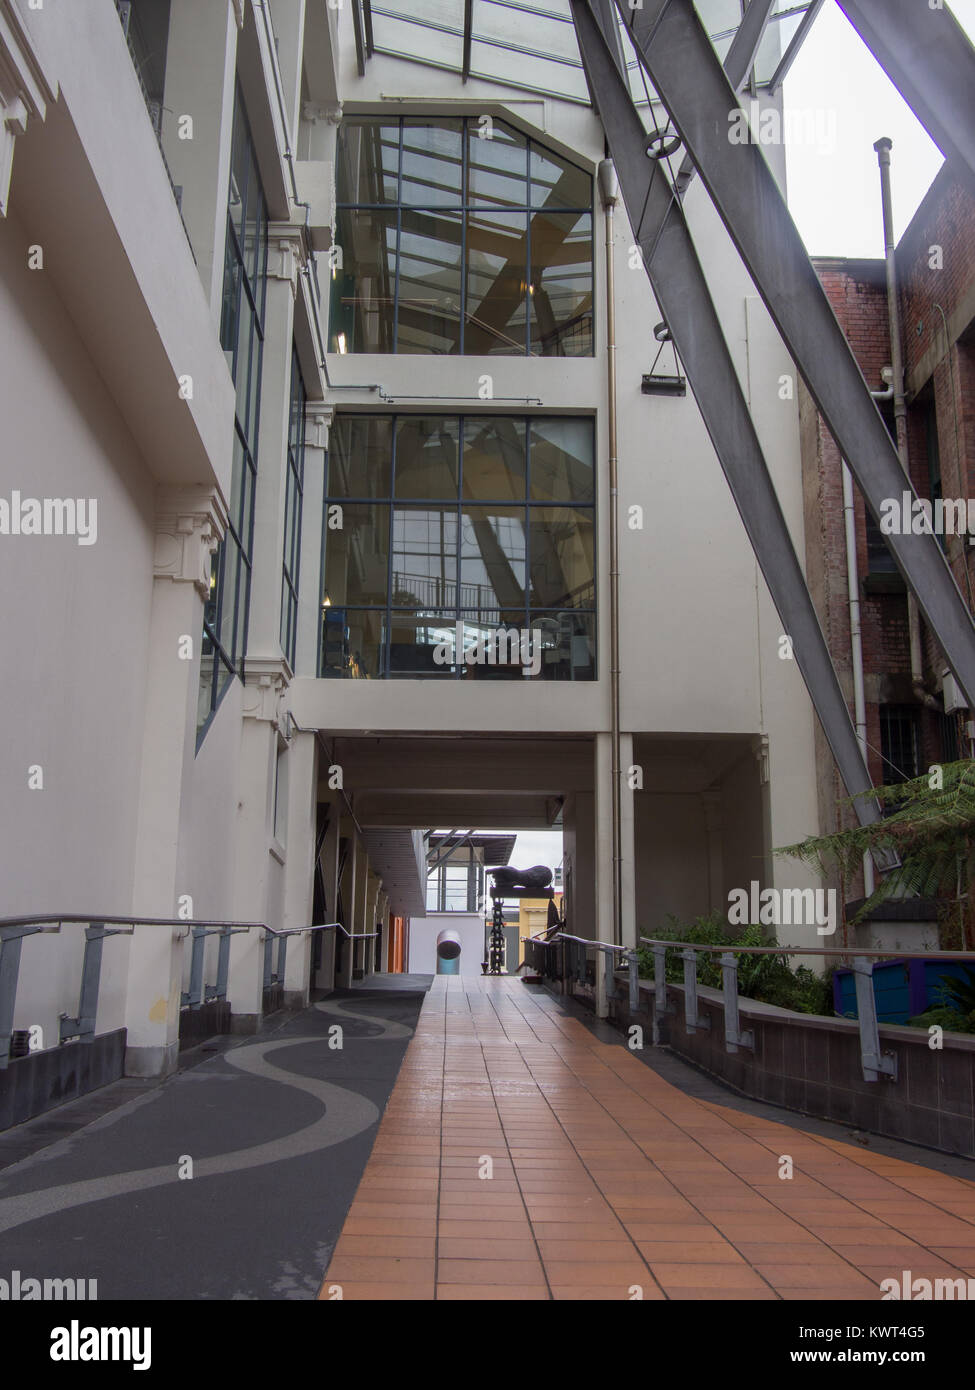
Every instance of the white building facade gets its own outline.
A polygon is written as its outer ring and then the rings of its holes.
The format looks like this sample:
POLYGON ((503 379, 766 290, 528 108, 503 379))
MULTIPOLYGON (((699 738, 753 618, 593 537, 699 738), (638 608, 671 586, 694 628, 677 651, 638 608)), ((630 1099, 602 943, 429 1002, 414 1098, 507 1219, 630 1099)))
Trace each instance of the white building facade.
MULTIPOLYGON (((609 222, 597 177, 605 141, 578 67, 475 41, 466 78, 455 27, 412 23, 341 0, 0 0, 0 248, 4 371, 0 374, 2 639, 5 657, 0 870, 5 918, 64 914, 139 922, 103 946, 96 1033, 125 1028, 128 1072, 161 1075, 174 1067, 192 974, 192 925, 238 924, 233 936, 204 938, 203 984, 223 983, 235 1030, 255 1029, 268 1008, 386 967, 391 917, 423 914, 426 827, 563 828, 569 930, 631 945, 665 919, 724 909, 734 888, 814 885, 771 850, 818 830, 812 708, 692 396, 642 393, 660 318, 620 203, 609 222), (614 914, 611 507, 619 524, 619 912, 614 914), (608 227, 614 271, 618 498, 609 495, 608 227)), ((793 365, 699 182, 684 205, 798 553, 805 554, 793 365)), ((23 944, 12 1024, 57 1045, 60 1016, 77 1012, 84 926, 67 924, 23 944)), ((500 40, 531 20, 572 38, 567 9, 552 1, 550 19, 497 8, 500 40)), ((792 944, 817 944, 814 923, 792 929, 792 944)))

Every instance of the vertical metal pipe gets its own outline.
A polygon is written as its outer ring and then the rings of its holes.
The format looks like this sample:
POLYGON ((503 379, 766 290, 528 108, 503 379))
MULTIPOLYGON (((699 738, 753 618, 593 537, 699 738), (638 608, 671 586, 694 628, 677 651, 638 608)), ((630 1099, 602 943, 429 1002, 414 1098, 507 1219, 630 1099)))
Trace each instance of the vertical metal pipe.
MULTIPOLYGON (((885 255, 887 298, 892 374, 892 383, 897 450, 904 473, 910 487, 908 431, 903 358, 896 267, 896 248, 893 229, 891 183, 891 139, 884 137, 875 143, 880 173, 885 255)), ((938 703, 923 687, 923 668, 918 605, 914 594, 909 590, 907 596, 912 687, 917 698, 929 708, 939 709, 938 703)))
MULTIPOLYGON (((844 509, 845 537, 854 693, 855 720, 857 737, 865 764, 867 757, 866 721, 863 658, 859 592, 859 581, 856 548, 856 529, 852 475, 845 460, 841 461, 844 509)), ((863 857, 864 890, 867 897, 871 896, 875 887, 873 859, 868 850, 863 857)))
POLYGON ((614 943, 623 944, 621 913, 622 901, 620 711, 619 572, 618 491, 615 281, 614 264, 614 210, 619 197, 619 186, 613 161, 606 159, 599 164, 598 181, 604 209, 606 254, 607 413, 610 550, 610 592, 609 599, 612 772, 612 910, 614 943))

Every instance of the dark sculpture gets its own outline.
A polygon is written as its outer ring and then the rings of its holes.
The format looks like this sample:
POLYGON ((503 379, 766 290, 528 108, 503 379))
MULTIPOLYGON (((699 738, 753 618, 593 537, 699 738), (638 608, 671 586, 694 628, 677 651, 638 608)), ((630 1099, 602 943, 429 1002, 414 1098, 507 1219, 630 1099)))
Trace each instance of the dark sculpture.
POLYGON ((537 865, 525 870, 520 870, 510 866, 499 867, 487 870, 494 878, 495 887, 500 891, 505 890, 515 891, 546 890, 552 885, 552 871, 548 866, 537 865))

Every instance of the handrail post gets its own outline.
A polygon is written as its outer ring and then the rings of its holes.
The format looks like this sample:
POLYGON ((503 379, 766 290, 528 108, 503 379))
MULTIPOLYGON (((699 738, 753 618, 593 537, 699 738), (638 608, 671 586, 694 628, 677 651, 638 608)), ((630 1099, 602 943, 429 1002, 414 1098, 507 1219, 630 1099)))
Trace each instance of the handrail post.
POLYGON ((697 988, 697 952, 690 946, 680 952, 684 965, 685 1009, 685 1025, 687 1033, 692 1034, 699 1030, 707 1031, 710 1027, 710 1019, 699 1014, 697 988))
POLYGON ((198 926, 192 926, 190 935, 192 940, 189 990, 184 994, 184 1002, 191 1008, 198 1008, 202 1006, 205 986, 204 979, 206 929, 198 926))
POLYGON ((218 946, 217 975, 214 997, 218 1000, 222 1000, 226 998, 228 986, 230 954, 231 944, 231 928, 221 928, 218 946))
POLYGON ((26 933, 23 928, 4 929, 0 936, 0 1070, 6 1070, 8 1063, 13 1030, 12 1028, 23 938, 26 933))
POLYGON ((279 937, 278 946, 277 975, 283 989, 285 983, 288 936, 284 934, 279 937))
POLYGON ((865 1081, 872 1082, 884 1076, 897 1080, 897 1056, 885 1056, 881 1054, 878 1023, 873 983, 873 963, 866 957, 859 956, 854 958, 852 966, 855 984, 862 1068, 865 1081))
POLYGON ((274 937, 270 929, 265 928, 262 986, 262 991, 270 988, 272 981, 272 953, 274 937))
POLYGON ((737 958, 730 950, 721 954, 720 963, 722 968, 725 1038, 726 1052, 737 1053, 739 1046, 754 1049, 754 1033, 750 1031, 742 1032, 740 1026, 738 985, 738 965, 737 958))
POLYGON ((638 957, 636 952, 628 951, 626 955, 628 969, 629 1007, 631 1012, 637 1012, 639 1008, 639 990, 638 957))
POLYGON ((94 1036, 96 1023, 103 945, 106 936, 115 934, 108 931, 103 923, 90 923, 86 928, 78 1018, 59 1015, 59 1041, 63 1042, 74 1037, 90 1040, 94 1036))
POLYGON ((652 949, 654 960, 655 1018, 661 1017, 667 1014, 669 1008, 667 998, 666 963, 666 946, 654 945, 652 949))

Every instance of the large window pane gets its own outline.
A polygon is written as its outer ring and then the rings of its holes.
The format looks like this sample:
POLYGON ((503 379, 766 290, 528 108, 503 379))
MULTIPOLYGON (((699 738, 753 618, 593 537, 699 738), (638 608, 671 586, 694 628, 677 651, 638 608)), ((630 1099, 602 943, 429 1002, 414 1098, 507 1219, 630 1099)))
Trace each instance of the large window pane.
POLYGON ((594 454, 592 421, 588 419, 539 419, 532 420, 529 495, 535 501, 570 502, 592 502, 594 498, 594 454))
POLYGON ((533 507, 529 511, 530 538, 531 606, 542 608, 594 608, 594 528, 592 511, 577 508, 533 507))
POLYGON ((525 422, 519 418, 467 417, 464 426, 463 479, 463 498, 471 500, 524 501, 526 493, 526 461, 525 422))
POLYGON ((525 508, 471 505, 463 503, 461 516, 461 606, 467 608, 508 610, 525 607, 526 557, 525 508))
POLYGON ((590 208, 592 203, 592 178, 586 172, 554 152, 532 142, 530 156, 531 202, 533 207, 549 210, 569 209, 580 210, 590 208))
POLYGON ((395 349, 394 330, 397 242, 396 213, 340 210, 337 215, 337 243, 341 250, 341 264, 337 262, 333 269, 330 315, 330 350, 334 352, 392 353, 395 349))
POLYGON ((391 605, 400 608, 444 608, 457 606, 457 504, 439 506, 394 508, 391 605))
POLYGON ((399 418, 396 431, 395 490, 397 498, 416 499, 456 499, 458 491, 458 450, 459 420, 454 417, 437 417, 409 416, 399 418))
POLYGON ((369 117, 344 119, 338 130, 336 160, 336 195, 338 203, 373 205, 395 204, 397 200, 399 155, 399 122, 369 117))
POLYGON ((399 243, 398 353, 459 353, 461 336, 462 255, 463 218, 461 213, 433 213, 404 208, 399 243))
POLYGON ((348 610, 331 606, 323 611, 322 675, 326 678, 377 679, 383 674, 383 655, 385 640, 385 616, 383 610, 348 610))
POLYGON ((326 594, 333 606, 386 604, 387 598, 389 519, 389 505, 345 503, 342 507, 341 529, 327 529, 325 547, 326 594))
POLYGON ((389 498, 392 491, 392 419, 387 416, 362 416, 340 415, 334 420, 329 439, 327 491, 329 497, 389 498))
POLYGON ((527 257, 527 213, 470 212, 467 225, 467 293, 464 354, 524 354, 526 341, 527 257))
POLYGON ((395 677, 454 678, 455 665, 453 660, 456 622, 453 610, 439 612, 429 609, 418 612, 394 612, 390 614, 389 675, 395 677))
POLYGON ((459 669, 460 678, 470 680, 521 680, 525 678, 525 668, 532 665, 531 634, 527 626, 524 612, 517 610, 506 612, 483 610, 478 613, 463 615, 465 650, 477 656, 476 660, 465 661, 459 669))
POLYGON ((531 282, 529 295, 531 323, 531 353, 545 356, 582 356, 592 354, 592 309, 593 305, 591 216, 586 214, 577 218, 570 214, 534 213, 531 222, 531 282))
POLYGON ((527 168, 527 141, 523 135, 499 121, 471 120, 468 124, 469 189, 468 202, 471 206, 485 208, 524 208, 528 204, 527 168))
POLYGON ((545 680, 594 680, 596 676, 595 615, 591 613, 562 611, 554 613, 531 613, 531 626, 533 634, 537 634, 540 647, 540 670, 537 678, 545 680))
POLYGON ((403 143, 401 201, 404 205, 443 208, 459 208, 462 204, 463 144, 464 121, 445 118, 420 119, 406 118, 403 127, 403 143))

